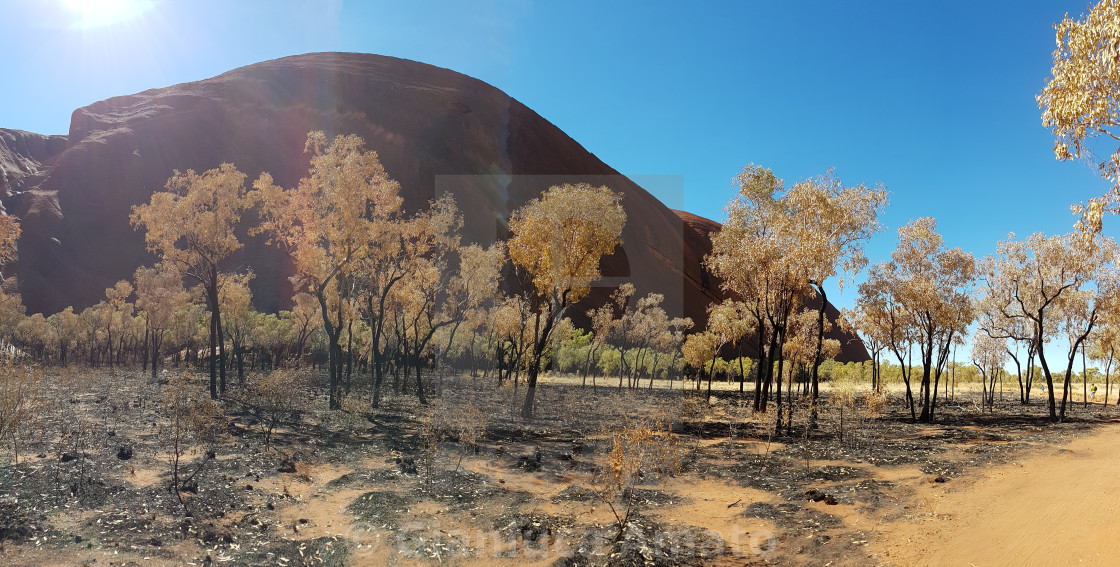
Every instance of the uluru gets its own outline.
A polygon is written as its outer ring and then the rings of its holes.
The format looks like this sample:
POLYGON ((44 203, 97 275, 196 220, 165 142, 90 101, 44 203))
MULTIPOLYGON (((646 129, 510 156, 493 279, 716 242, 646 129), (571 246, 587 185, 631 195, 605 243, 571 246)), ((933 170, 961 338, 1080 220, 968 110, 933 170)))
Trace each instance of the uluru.
MULTIPOLYGON (((0 167, 5 208, 24 223, 18 259, 10 268, 30 312, 53 313, 71 305, 79 309, 99 301, 105 289, 156 258, 144 250, 143 235, 128 225, 129 210, 161 189, 174 171, 204 171, 230 161, 250 176, 269 171, 280 185, 291 186, 307 171, 309 157, 303 150, 308 130, 360 135, 378 153, 389 175, 400 182, 406 210, 416 211, 443 193, 452 192, 464 215, 463 241, 485 244, 506 237, 509 213, 553 184, 586 182, 620 191, 629 219, 622 236, 623 246, 603 261, 603 280, 584 304, 600 304, 613 287, 632 280, 640 293, 663 293, 666 311, 693 318, 702 328, 708 304, 724 296, 701 263, 711 244, 694 215, 672 211, 645 190, 609 166, 538 114, 491 85, 453 71, 398 58, 352 53, 317 53, 282 58, 239 68, 212 78, 103 100, 73 111, 67 136, 49 136, 0 130, 0 167)), ((290 296, 290 265, 285 252, 242 234, 247 243, 235 263, 255 270, 255 307, 268 312, 285 306, 290 296)), ((841 359, 863 359, 862 347, 848 349, 841 359)))

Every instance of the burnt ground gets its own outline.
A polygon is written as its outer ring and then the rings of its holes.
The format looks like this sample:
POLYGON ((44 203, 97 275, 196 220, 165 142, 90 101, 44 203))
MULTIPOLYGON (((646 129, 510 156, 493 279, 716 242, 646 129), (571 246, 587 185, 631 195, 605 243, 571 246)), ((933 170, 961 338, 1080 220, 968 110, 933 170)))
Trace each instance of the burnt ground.
POLYGON ((377 410, 357 392, 344 412, 327 412, 323 393, 309 388, 265 445, 265 416, 234 388, 222 403, 226 418, 221 434, 211 446, 196 446, 184 456, 184 475, 201 470, 177 495, 170 488, 170 464, 159 434, 161 386, 139 371, 87 370, 60 372, 45 368, 50 384, 43 398, 44 413, 14 455, 10 443, 0 460, 0 563, 7 565, 75 564, 90 565, 192 564, 196 565, 537 564, 544 565, 881 564, 866 546, 876 538, 875 524, 937 515, 936 509, 914 495, 914 481, 965 484, 989 467, 1012 463, 1039 448, 1067 442, 1117 418, 1115 408, 1076 406, 1068 423, 1050 424, 1039 401, 1023 408, 1011 393, 990 412, 980 411, 969 392, 942 406, 937 425, 910 424, 896 394, 884 414, 870 417, 859 402, 846 409, 842 432, 839 407, 825 400, 815 429, 807 426, 800 407, 790 430, 773 434, 774 411, 756 415, 732 393, 714 399, 712 405, 679 391, 621 391, 552 384, 538 388, 537 416, 527 423, 518 417, 522 392, 464 376, 438 380, 432 406, 420 406, 413 396, 389 392, 377 410), (635 486, 612 499, 604 491, 610 432, 642 416, 656 416, 675 432, 677 465, 659 474, 645 470, 635 486), (633 513, 621 536, 610 505, 633 513))

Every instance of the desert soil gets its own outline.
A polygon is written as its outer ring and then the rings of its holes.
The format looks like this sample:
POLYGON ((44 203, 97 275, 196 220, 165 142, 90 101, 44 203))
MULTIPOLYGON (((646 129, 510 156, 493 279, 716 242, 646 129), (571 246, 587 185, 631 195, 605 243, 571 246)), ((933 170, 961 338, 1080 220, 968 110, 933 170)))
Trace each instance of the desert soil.
POLYGON ((1117 564, 1120 530, 1113 512, 1118 490, 1112 476, 1120 463, 1120 410, 1113 406, 1074 407, 1069 422, 1051 425, 1039 403, 1023 407, 1010 394, 991 411, 981 411, 967 388, 942 406, 936 425, 912 424, 895 392, 884 414, 869 414, 861 398, 845 412, 826 398, 816 430, 806 428, 801 407, 790 430, 773 435, 774 411, 757 415, 733 392, 706 401, 680 392, 593 389, 555 382, 538 389, 538 415, 529 423, 518 418, 520 394, 487 381, 449 377, 432 407, 420 406, 412 395, 388 392, 379 410, 328 412, 321 392, 292 420, 276 431, 266 449, 259 413, 243 402, 227 399, 228 431, 182 505, 168 489, 168 466, 157 436, 159 386, 135 372, 92 372, 76 385, 50 393, 58 411, 45 419, 39 439, 24 448, 19 464, 0 466, 0 565, 488 565, 524 567, 534 565, 815 565, 840 566, 1117 564), (615 542, 616 522, 600 491, 610 448, 609 434, 630 418, 658 414, 671 424, 679 447, 680 467, 671 474, 644 474, 633 492, 633 516, 621 541, 615 542), (467 405, 486 418, 485 434, 475 448, 459 440, 454 417, 467 405), (431 446, 431 426, 438 421, 445 429, 431 446))
POLYGON ((1116 509, 1120 504, 1120 485, 1115 477, 1120 466, 1120 423, 1104 425, 1097 433, 1073 440, 1068 445, 1050 444, 1025 456, 1020 461, 979 472, 980 478, 961 489, 952 483, 920 485, 915 493, 922 502, 931 502, 929 513, 881 525, 881 535, 871 547, 894 565, 973 565, 978 567, 1002 565, 1033 566, 1072 565, 1117 565, 1120 561, 1120 529, 1116 509))

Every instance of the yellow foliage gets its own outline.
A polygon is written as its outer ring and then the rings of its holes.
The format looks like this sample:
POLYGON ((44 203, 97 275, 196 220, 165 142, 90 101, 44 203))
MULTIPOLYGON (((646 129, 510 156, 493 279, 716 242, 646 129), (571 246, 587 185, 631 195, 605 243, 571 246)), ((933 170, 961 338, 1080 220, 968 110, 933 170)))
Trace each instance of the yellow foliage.
POLYGON ((300 274, 307 278, 309 291, 316 292, 334 277, 370 252, 369 244, 380 233, 383 224, 399 214, 403 200, 399 195, 399 184, 388 176, 375 151, 365 149, 363 140, 356 135, 338 136, 328 145, 323 131, 309 132, 305 150, 312 154, 309 176, 301 179, 297 187, 289 190, 275 185, 271 174, 263 173, 254 183, 251 198, 262 204, 262 224, 254 233, 262 232, 288 247, 300 274))
MULTIPOLYGON (((1120 123, 1120 92, 1116 89, 1120 81, 1120 3, 1116 0, 1100 0, 1083 18, 1076 20, 1067 15, 1054 27, 1056 43, 1051 74, 1041 93, 1036 97, 1042 116, 1043 125, 1051 129, 1056 138, 1054 152, 1058 160, 1095 159, 1089 141, 1105 136, 1113 140, 1120 140, 1116 128, 1120 123)), ((1113 181, 1113 187, 1107 195, 1090 201, 1088 206, 1074 205, 1074 212, 1081 216, 1078 228, 1085 231, 1100 232, 1101 214, 1104 210, 1115 212, 1120 208, 1120 146, 1096 165, 1102 177, 1113 181)))
POLYGON ((788 189, 770 170, 751 164, 738 175, 739 195, 726 206, 727 220, 713 238, 713 252, 706 262, 722 279, 724 288, 733 291, 752 305, 758 302, 767 302, 767 309, 781 309, 776 298, 801 295, 810 282, 822 282, 836 274, 859 271, 867 262, 862 245, 881 228, 876 218, 887 202, 887 192, 881 187, 869 188, 863 185, 844 187, 830 169, 825 175, 800 181, 788 189))
POLYGON ((708 364, 713 358, 718 347, 718 338, 716 334, 710 331, 695 333, 686 337, 682 346, 682 354, 689 365, 695 368, 699 368, 704 365, 708 364))
POLYGON ((329 144, 323 132, 315 131, 308 134, 305 151, 312 154, 309 172, 293 190, 276 186, 270 173, 263 173, 254 183, 250 198, 261 203, 262 222, 252 233, 263 233, 286 247, 295 264, 297 275, 295 280, 320 303, 323 327, 327 334, 330 372, 330 407, 338 410, 341 353, 339 340, 342 332, 357 315, 358 307, 355 302, 356 280, 361 273, 378 275, 384 271, 369 261, 374 253, 400 258, 401 243, 406 237, 400 225, 402 199, 399 194, 399 184, 388 176, 375 151, 365 149, 363 140, 355 135, 337 136, 329 144))
POLYGON ((590 283, 600 278, 599 263, 602 256, 612 253, 621 243, 620 236, 627 217, 621 203, 621 195, 604 186, 596 187, 583 183, 574 185, 566 184, 552 187, 539 198, 532 200, 514 213, 510 220, 509 255, 514 264, 528 271, 540 297, 554 297, 562 303, 569 304, 581 300, 590 290, 590 283))
POLYGON ((231 164, 227 163, 198 175, 192 169, 184 173, 176 171, 166 184, 166 191, 153 193, 150 203, 133 207, 130 220, 134 227, 146 229, 145 238, 148 250, 161 256, 164 263, 182 273, 204 282, 210 277, 209 270, 242 246, 234 233, 243 212, 250 204, 245 198, 244 175, 231 164))
POLYGON ((975 260, 972 255, 958 248, 947 249, 932 217, 925 217, 912 221, 899 229, 899 244, 891 254, 891 261, 873 266, 866 281, 858 287, 860 293, 856 313, 858 323, 867 336, 885 343, 894 351, 907 351, 911 342, 919 343, 926 357, 934 354, 928 348, 943 349, 955 335, 962 335, 974 318, 971 296, 971 289, 977 273, 975 260))
POLYGON ((611 449, 606 453, 603 464, 596 478, 596 496, 607 505, 616 519, 617 537, 621 537, 636 510, 638 501, 635 496, 635 489, 640 482, 648 482, 658 475, 674 475, 681 470, 681 448, 679 440, 674 435, 669 422, 657 417, 650 417, 626 421, 610 433, 611 449))

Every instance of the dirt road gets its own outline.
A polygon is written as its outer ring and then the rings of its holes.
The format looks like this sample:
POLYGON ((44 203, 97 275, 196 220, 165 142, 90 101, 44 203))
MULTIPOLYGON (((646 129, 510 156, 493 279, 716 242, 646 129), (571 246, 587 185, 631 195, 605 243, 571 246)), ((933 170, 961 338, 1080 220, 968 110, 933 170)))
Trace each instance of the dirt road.
POLYGON ((1120 504, 1120 423, 1104 427, 1098 433, 1075 440, 1066 447, 1053 446, 1024 456, 1020 462, 991 469, 974 482, 926 483, 918 488, 918 498, 910 519, 881 525, 881 536, 874 545, 881 560, 892 565, 1033 566, 1084 565, 1120 565, 1120 523, 1116 514, 1120 504))

